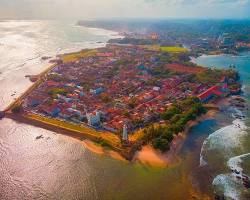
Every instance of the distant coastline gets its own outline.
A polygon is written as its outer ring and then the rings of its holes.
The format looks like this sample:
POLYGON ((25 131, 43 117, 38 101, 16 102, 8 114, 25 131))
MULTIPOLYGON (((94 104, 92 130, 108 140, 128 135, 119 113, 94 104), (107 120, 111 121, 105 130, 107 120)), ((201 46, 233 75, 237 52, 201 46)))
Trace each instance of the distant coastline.
MULTIPOLYGON (((139 150, 137 149, 131 149, 126 147, 122 147, 114 143, 114 146, 111 141, 104 138, 106 137, 100 137, 99 132, 87 127, 80 128, 76 126, 70 129, 66 123, 59 126, 58 124, 59 122, 54 121, 31 114, 32 115, 20 114, 16 114, 12 112, 13 108, 17 105, 22 104, 24 99, 39 85, 46 80, 47 73, 51 70, 56 66, 61 63, 60 59, 53 61, 57 64, 52 64, 49 68, 45 70, 40 74, 35 77, 37 77, 34 84, 20 97, 16 99, 16 101, 11 104, 5 111, 6 112, 6 116, 15 120, 26 123, 43 128, 56 132, 60 131, 64 134, 74 137, 81 140, 86 139, 90 139, 95 142, 108 144, 107 147, 117 152, 121 155, 128 160, 135 160, 138 158, 134 158, 134 154, 139 150), (93 134, 89 134, 89 132, 93 132, 93 134)), ((195 120, 189 120, 187 124, 185 125, 184 130, 181 135, 186 135, 192 127, 209 116, 211 117, 211 112, 207 115, 203 115, 195 120)), ((169 152, 171 152, 172 156, 177 154, 173 149, 173 145, 175 142, 177 146, 181 146, 181 140, 174 138, 174 140, 170 144, 170 148, 169 152)), ((74 59, 75 62, 78 58, 77 57, 80 52, 72 52, 74 53, 64 54, 65 57, 73 57, 75 56, 77 59, 74 59)), ((218 109, 217 105, 213 105, 212 109, 218 109)), ((109 132, 104 133, 109 135, 109 132)), ((161 154, 156 153, 160 156, 161 154)), ((64 55, 58 56, 60 57, 64 55)))
MULTIPOLYGON (((6 110, 6 116, 15 120, 18 121, 47 129, 53 131, 62 133, 76 138, 81 140, 86 139, 90 139, 95 142, 99 143, 100 142, 100 137, 98 131, 96 132, 93 130, 88 129, 84 128, 83 129, 76 127, 72 129, 67 126, 66 124, 58 126, 57 123, 53 124, 55 122, 47 122, 48 120, 36 117, 34 114, 34 116, 30 115, 16 114, 11 112, 15 106, 21 103, 25 97, 44 81, 44 76, 46 76, 47 72, 48 72, 56 66, 56 64, 53 64, 47 69, 39 75, 38 74, 38 79, 25 93, 9 106, 6 110), (92 132, 94 131, 95 133, 92 135, 87 132, 92 132)), ((132 150, 132 151, 127 148, 122 148, 115 145, 110 145, 111 143, 103 138, 102 139, 103 141, 109 143, 108 147, 112 149, 117 152, 128 160, 132 160, 134 157, 134 155, 137 151, 137 149, 132 150)), ((184 132, 185 134, 198 122, 204 119, 204 116, 200 116, 202 117, 198 117, 195 121, 190 120, 186 126, 185 125, 184 132)), ((171 145, 170 149, 173 147, 173 143, 175 143, 175 138, 171 144, 171 145)), ((177 140, 180 144, 176 146, 181 146, 181 140, 177 140)), ((172 152, 173 150, 169 150, 174 154, 175 156, 176 152, 172 152)), ((107 134, 109 134, 108 131, 107 134)), ((206 119, 206 114, 205 117, 206 119)))
POLYGON ((193 121, 189 121, 185 127, 184 131, 178 134, 174 139, 171 144, 170 150, 164 153, 153 149, 150 145, 145 146, 140 150, 132 152, 127 152, 120 148, 113 146, 104 147, 99 144, 99 138, 95 135, 89 134, 88 131, 79 131, 70 129, 66 126, 59 126, 52 123, 48 123, 25 115, 14 114, 7 112, 5 117, 12 119, 18 122, 27 124, 54 132, 58 134, 66 135, 74 138, 80 140, 78 141, 83 141, 84 146, 91 151, 95 153, 113 157, 113 158, 121 160, 128 160, 132 162, 137 162, 146 164, 150 166, 163 167, 170 166, 178 162, 178 154, 190 130, 195 126, 201 122, 208 119, 214 118, 214 117, 219 110, 215 109, 209 111, 205 114, 193 121))

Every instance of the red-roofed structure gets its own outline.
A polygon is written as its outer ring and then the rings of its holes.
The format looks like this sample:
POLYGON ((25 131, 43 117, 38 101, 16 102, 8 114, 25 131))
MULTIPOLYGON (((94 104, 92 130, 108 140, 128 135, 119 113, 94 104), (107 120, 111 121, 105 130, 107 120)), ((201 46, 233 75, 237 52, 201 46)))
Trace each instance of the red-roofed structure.
POLYGON ((194 74, 202 72, 206 70, 206 68, 200 67, 190 66, 186 66, 181 64, 175 63, 171 64, 167 64, 167 69, 178 72, 189 73, 194 74))
POLYGON ((48 87, 56 87, 60 84, 54 81, 47 81, 46 83, 48 87))
POLYGON ((206 102, 210 99, 215 95, 217 96, 221 96, 223 93, 219 90, 221 89, 220 86, 216 85, 217 86, 213 86, 208 89, 202 93, 198 95, 198 97, 202 102, 206 102))

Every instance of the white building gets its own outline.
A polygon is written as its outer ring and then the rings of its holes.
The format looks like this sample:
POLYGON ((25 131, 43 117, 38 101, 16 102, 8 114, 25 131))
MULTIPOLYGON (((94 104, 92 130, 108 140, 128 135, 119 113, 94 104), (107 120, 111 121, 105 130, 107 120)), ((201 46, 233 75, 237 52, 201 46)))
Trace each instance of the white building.
POLYGON ((93 126, 97 126, 99 125, 101 121, 100 122, 101 118, 101 113, 97 111, 96 110, 95 114, 91 113, 87 113, 86 116, 88 121, 88 125, 93 126))
POLYGON ((155 86, 154 88, 153 86, 153 90, 156 91, 160 91, 160 87, 155 86))
POLYGON ((126 124, 124 124, 123 128, 123 132, 122 137, 123 141, 128 141, 128 129, 126 124))

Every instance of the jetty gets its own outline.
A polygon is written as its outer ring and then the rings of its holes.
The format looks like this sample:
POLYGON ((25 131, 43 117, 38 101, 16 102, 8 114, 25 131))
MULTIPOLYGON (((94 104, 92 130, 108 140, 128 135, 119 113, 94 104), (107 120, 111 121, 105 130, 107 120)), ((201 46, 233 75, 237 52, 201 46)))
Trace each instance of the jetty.
MULTIPOLYGON (((51 65, 46 69, 38 75, 36 76, 37 78, 34 83, 32 80, 33 84, 30 87, 13 102, 3 111, 4 113, 8 112, 12 111, 11 110, 14 106, 22 103, 24 98, 28 96, 30 93, 31 92, 37 87, 44 81, 44 78, 48 72, 56 66, 56 64, 53 64, 51 65)), ((29 76, 28 78, 30 78, 29 76)))
POLYGON ((0 111, 0 120, 4 118, 5 116, 5 112, 4 111, 0 111))

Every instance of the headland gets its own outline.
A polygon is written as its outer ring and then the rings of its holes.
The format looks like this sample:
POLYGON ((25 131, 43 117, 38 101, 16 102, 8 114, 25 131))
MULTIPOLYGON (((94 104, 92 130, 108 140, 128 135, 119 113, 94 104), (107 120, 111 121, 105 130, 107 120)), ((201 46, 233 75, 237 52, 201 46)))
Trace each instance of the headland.
POLYGON ((177 142, 181 132, 186 132, 209 111, 219 109, 216 102, 232 94, 240 92, 240 86, 238 72, 231 68, 222 70, 205 68, 191 62, 189 50, 181 46, 137 45, 109 44, 105 47, 96 49, 85 49, 79 52, 60 55, 53 65, 37 76, 32 76, 34 84, 21 96, 5 110, 5 116, 21 122, 31 124, 74 137, 81 140, 88 139, 103 147, 108 148, 118 153, 127 160, 132 160, 136 152, 148 145, 160 152, 175 153, 170 151, 177 142))

